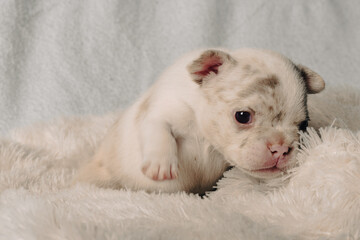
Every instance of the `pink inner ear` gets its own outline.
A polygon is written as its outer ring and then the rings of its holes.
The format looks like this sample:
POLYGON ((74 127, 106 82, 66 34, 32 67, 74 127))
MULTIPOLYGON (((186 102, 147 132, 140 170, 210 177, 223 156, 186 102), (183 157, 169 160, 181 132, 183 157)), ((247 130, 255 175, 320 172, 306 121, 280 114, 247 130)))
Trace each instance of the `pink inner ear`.
POLYGON ((216 74, 218 73, 218 69, 222 64, 221 58, 217 56, 213 56, 203 60, 202 67, 202 68, 200 71, 194 72, 194 74, 204 76, 208 75, 210 72, 214 72, 216 74))

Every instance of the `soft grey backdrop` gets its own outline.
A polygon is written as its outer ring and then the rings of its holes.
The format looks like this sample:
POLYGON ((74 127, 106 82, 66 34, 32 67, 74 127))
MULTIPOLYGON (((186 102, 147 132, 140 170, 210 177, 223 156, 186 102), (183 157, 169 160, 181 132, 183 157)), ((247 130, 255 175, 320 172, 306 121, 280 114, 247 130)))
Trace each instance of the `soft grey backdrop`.
POLYGON ((129 104, 154 81, 163 69, 184 53, 197 48, 217 46, 229 48, 254 47, 267 48, 283 53, 295 61, 309 66, 321 74, 329 84, 345 83, 360 87, 360 1, 355 0, 337 1, 319 0, 315 1, 263 0, 234 1, 196 0, 127 1, 95 0, 26 0, 20 1, 0 0, 0 132, 5 133, 10 129, 37 121, 45 121, 62 116, 84 114, 102 114, 129 104))

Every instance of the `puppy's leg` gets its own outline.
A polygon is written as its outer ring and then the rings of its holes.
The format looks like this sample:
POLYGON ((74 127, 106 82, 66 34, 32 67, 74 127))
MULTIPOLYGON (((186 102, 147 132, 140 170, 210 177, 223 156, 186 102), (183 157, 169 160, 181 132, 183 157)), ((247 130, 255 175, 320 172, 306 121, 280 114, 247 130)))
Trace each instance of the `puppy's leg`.
POLYGON ((171 132, 170 126, 166 123, 160 120, 161 121, 145 121, 142 123, 140 136, 141 140, 142 148, 143 160, 141 168, 143 173, 148 177, 154 180, 158 180, 175 179, 178 175, 178 170, 177 147, 176 141, 174 137, 171 132))
POLYGON ((74 184, 78 182, 86 182, 97 185, 97 186, 102 187, 107 187, 120 188, 120 186, 111 185, 111 176, 104 166, 103 166, 102 162, 97 160, 98 159, 95 159, 89 163, 85 166, 79 170, 79 172, 76 177, 73 181, 73 185, 74 184))

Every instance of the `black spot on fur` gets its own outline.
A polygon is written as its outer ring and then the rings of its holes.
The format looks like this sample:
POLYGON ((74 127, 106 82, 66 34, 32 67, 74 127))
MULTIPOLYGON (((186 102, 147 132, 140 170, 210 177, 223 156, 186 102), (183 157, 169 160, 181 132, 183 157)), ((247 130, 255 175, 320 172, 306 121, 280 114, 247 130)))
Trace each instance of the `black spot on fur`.
POLYGON ((298 127, 300 131, 306 131, 306 130, 308 126, 308 120, 307 119, 303 121, 299 124, 299 126, 298 127))
POLYGON ((306 119, 306 121, 309 121, 309 116, 307 104, 307 85, 306 81, 307 77, 308 77, 304 71, 300 69, 297 65, 290 61, 295 71, 299 77, 302 84, 304 86, 303 93, 304 98, 303 99, 303 105, 305 109, 306 119))

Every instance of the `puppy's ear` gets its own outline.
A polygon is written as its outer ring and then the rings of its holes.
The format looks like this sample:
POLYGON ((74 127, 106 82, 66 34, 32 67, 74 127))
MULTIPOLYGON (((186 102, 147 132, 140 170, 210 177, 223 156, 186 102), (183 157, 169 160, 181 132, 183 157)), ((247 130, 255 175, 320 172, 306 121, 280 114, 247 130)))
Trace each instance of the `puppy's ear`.
POLYGON ((235 65, 236 61, 228 54, 222 51, 216 50, 208 50, 203 52, 200 57, 191 63, 187 68, 194 81, 200 85, 202 84, 204 79, 213 76, 218 75, 222 70, 224 65, 235 65))
POLYGON ((305 82, 308 94, 313 94, 321 92, 325 87, 325 83, 321 76, 307 67, 299 64, 300 65, 297 65, 298 69, 299 67, 300 73, 305 82))

